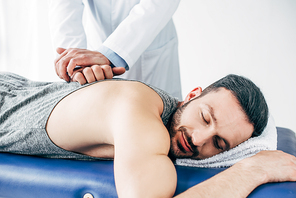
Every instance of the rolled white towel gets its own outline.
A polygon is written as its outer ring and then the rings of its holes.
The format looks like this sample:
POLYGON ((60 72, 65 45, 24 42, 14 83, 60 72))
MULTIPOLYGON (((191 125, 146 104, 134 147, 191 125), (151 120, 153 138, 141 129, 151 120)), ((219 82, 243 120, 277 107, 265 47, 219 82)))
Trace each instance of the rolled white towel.
POLYGON ((227 167, 231 166, 237 162, 248 157, 250 157, 263 150, 277 150, 277 132, 274 120, 272 116, 269 116, 267 125, 261 135, 257 137, 253 137, 233 148, 227 151, 218 154, 206 159, 200 160, 186 159, 188 158, 180 159, 176 159, 176 164, 179 165, 195 167, 213 168, 216 167, 227 167))

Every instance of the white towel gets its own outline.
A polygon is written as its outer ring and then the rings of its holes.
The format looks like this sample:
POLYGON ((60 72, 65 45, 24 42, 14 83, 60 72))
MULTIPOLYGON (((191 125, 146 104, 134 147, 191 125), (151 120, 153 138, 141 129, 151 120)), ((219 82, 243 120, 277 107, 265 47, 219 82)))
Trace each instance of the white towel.
POLYGON ((272 116, 269 116, 267 125, 261 135, 257 137, 253 137, 233 148, 227 151, 218 154, 206 159, 201 160, 185 159, 177 159, 175 163, 178 165, 197 167, 211 168, 218 167, 228 167, 245 158, 250 157, 263 150, 277 150, 277 132, 274 120, 272 116))

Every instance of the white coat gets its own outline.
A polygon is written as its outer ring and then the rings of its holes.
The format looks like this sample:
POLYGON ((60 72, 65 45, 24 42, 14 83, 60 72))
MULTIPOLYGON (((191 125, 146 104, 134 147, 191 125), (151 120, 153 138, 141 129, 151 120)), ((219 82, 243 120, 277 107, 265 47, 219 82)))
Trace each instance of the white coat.
POLYGON ((178 6, 180 0, 89 0, 85 1, 79 0, 50 0, 49 20, 54 47, 74 48, 81 48, 95 50, 102 44, 115 52, 126 61, 130 69, 120 77, 124 78, 139 80, 162 89, 181 100, 181 86, 178 55, 178 43, 176 31, 173 22, 172 17, 178 6))

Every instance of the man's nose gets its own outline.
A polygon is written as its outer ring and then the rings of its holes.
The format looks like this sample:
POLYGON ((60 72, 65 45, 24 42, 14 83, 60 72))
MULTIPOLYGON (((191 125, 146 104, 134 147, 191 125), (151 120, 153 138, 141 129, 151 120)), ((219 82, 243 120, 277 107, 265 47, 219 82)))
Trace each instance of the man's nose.
POLYGON ((200 147, 201 147, 205 144, 211 141, 213 134, 213 132, 211 130, 207 129, 208 130, 198 131, 194 131, 192 134, 192 142, 195 146, 200 147))

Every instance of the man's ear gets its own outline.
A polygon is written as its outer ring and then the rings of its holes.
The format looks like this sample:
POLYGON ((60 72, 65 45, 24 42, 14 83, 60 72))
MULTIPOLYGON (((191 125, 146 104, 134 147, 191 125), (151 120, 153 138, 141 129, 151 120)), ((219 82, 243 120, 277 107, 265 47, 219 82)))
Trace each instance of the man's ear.
POLYGON ((201 87, 197 87, 191 91, 185 98, 184 103, 186 103, 192 99, 198 97, 202 92, 202 88, 201 87))

